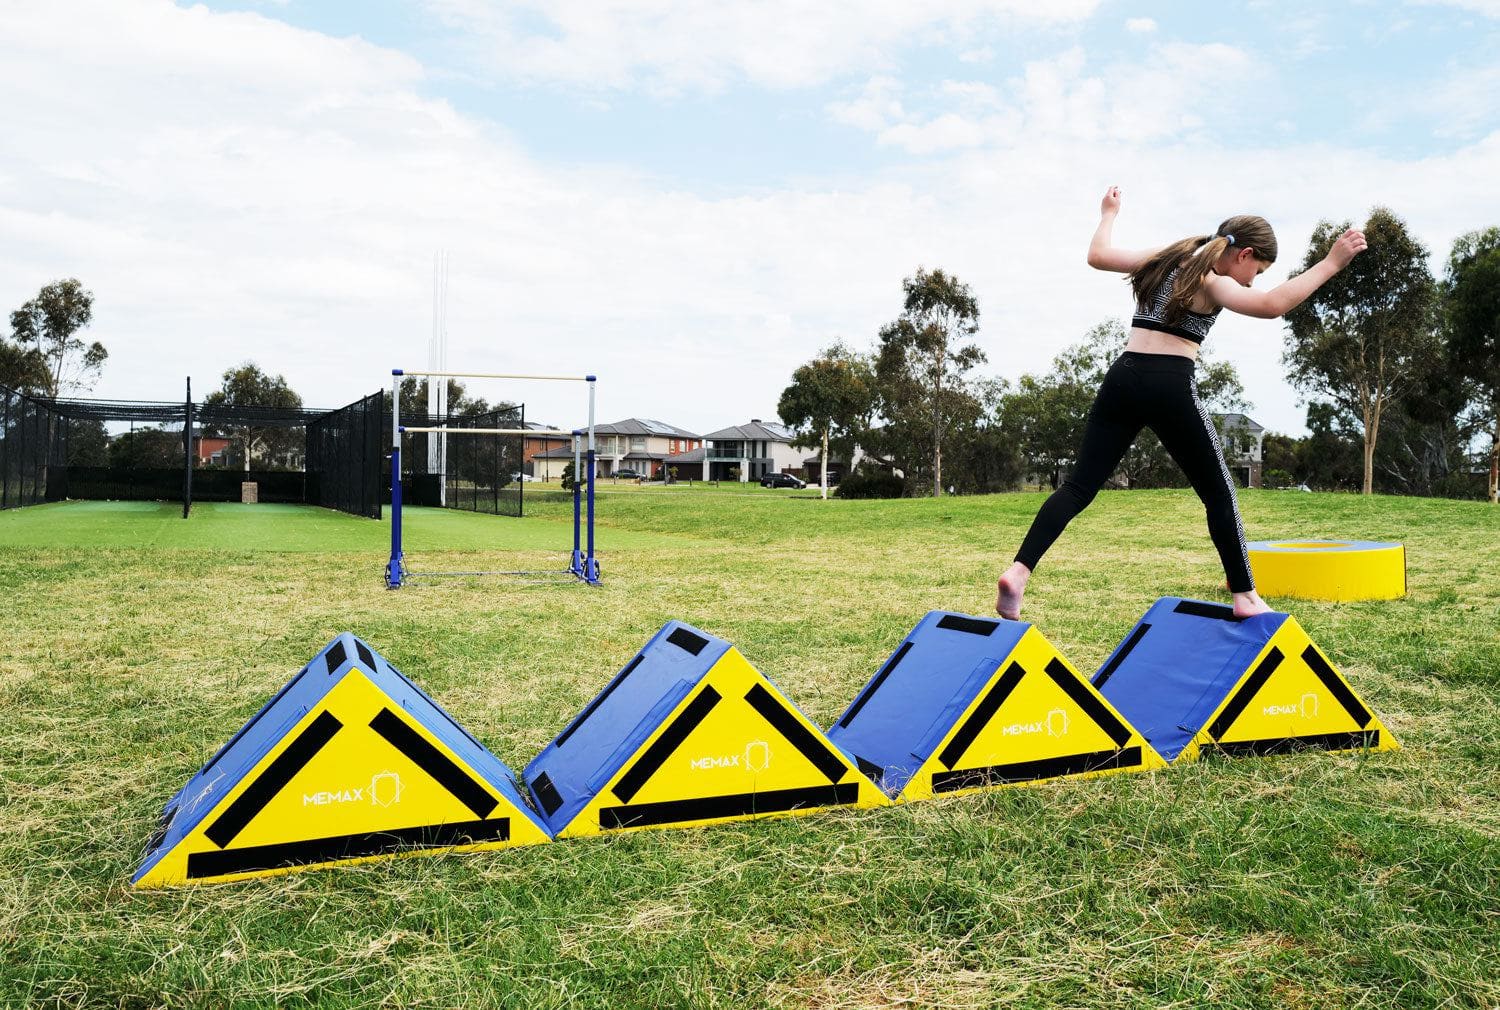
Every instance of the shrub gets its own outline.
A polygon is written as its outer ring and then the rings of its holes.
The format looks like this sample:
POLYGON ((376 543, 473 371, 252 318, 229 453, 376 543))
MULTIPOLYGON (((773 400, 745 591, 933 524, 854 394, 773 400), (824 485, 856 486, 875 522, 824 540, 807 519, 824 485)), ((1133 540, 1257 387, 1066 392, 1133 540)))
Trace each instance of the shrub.
POLYGON ((904 483, 902 479, 887 471, 862 466, 857 468, 840 482, 835 493, 835 497, 853 499, 898 498, 904 495, 904 483))

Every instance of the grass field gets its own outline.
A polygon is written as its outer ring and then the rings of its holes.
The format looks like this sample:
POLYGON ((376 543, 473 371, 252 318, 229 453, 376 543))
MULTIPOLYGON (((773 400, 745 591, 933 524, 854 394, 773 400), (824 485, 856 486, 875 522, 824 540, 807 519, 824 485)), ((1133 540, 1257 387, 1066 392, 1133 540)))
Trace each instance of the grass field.
MULTIPOLYGON (((128 880, 163 803, 265 699, 338 632, 350 629, 387 655, 512 767, 519 770, 667 619, 680 618, 733 641, 815 721, 826 726, 927 609, 991 612, 994 580, 1041 500, 1038 494, 890 502, 817 502, 815 494, 621 488, 601 496, 602 588, 465 578, 383 590, 387 526, 310 508, 203 505, 186 521, 168 504, 59 504, 0 514, 0 1005, 51 1007, 1142 1007, 1500 1007, 1500 511, 1481 503, 1260 492, 1241 495, 1250 538, 1358 537, 1407 543, 1410 595, 1396 603, 1295 604, 1291 609, 1405 745, 1400 753, 1210 761, 1164 772, 1022 788, 897 808, 546 845, 506 852, 405 859, 230 885, 136 894, 128 880)), ((1027 614, 1082 671, 1092 671, 1157 596, 1226 597, 1198 504, 1189 492, 1107 492, 1073 525, 1033 580, 1027 614)), ((536 501, 527 520, 413 510, 407 542, 413 569, 557 566, 570 534, 562 501, 536 501)))

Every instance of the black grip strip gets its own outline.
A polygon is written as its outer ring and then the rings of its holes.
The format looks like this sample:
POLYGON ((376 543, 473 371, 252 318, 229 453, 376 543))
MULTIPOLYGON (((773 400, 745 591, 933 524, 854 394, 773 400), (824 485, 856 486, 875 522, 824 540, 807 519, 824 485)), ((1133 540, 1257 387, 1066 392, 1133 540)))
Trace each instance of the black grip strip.
POLYGON ((1079 707, 1103 730, 1108 734, 1117 747, 1122 747, 1130 740, 1132 729, 1115 715, 1088 683, 1075 674, 1056 657, 1047 662, 1046 671, 1049 676, 1069 697, 1079 707))
POLYGON ((360 660, 365 666, 367 671, 372 675, 376 673, 376 662, 372 651, 360 640, 356 638, 355 643, 356 652, 360 660))
POLYGON ((979 733, 983 729, 1026 674, 1026 670, 1014 660, 975 708, 969 719, 960 727, 940 754, 939 759, 945 768, 951 769, 963 756, 979 733))
POLYGON ((248 824, 332 738, 342 727, 342 723, 325 709, 298 735, 205 831, 205 835, 220 848, 227 846, 248 824))
POLYGON ((841 785, 819 786, 601 808, 599 812, 599 825, 602 830, 656 826, 679 823, 837 806, 852 805, 858 801, 858 783, 851 782, 841 785))
POLYGON ((1242 619, 1235 616, 1232 607, 1187 600, 1182 600, 1175 606, 1174 612, 1194 616, 1239 623, 1242 619))
POLYGON ((934 773, 932 780, 934 793, 946 793, 964 789, 1020 783, 1104 770, 1137 767, 1142 764, 1142 750, 1138 745, 1118 750, 1109 750, 980 768, 934 773))
POLYGON ((885 768, 855 754, 856 766, 858 770, 876 784, 880 785, 885 772, 885 768))
POLYGON ((628 804, 633 797, 720 701, 722 696, 711 686, 706 686, 682 711, 674 722, 666 728, 643 754, 620 778, 611 791, 622 802, 628 804))
POLYGON ((987 637, 991 635, 999 625, 998 621, 974 618, 959 615, 947 614, 936 623, 939 629, 957 631, 987 637))
POLYGON ((796 716, 761 684, 754 684, 744 699, 832 783, 837 783, 850 770, 847 761, 831 749, 795 717, 796 716))
POLYGON ((1097 689, 1101 689, 1151 628, 1151 624, 1143 622, 1137 626, 1124 644, 1116 652, 1096 675, 1093 681, 1093 686, 1097 689))
POLYGON ((426 849, 509 840, 511 819, 504 818, 388 830, 226 850, 189 853, 186 877, 194 880, 387 854, 406 849, 426 849))
POLYGON ((370 727, 413 762, 480 818, 487 818, 499 802, 466 772, 386 707, 371 720, 370 727))
POLYGON ((1360 728, 1367 727, 1373 718, 1373 714, 1353 693, 1346 683, 1328 663, 1313 645, 1309 644, 1302 652, 1302 660, 1319 678, 1360 728))
POLYGON ((1374 749, 1380 745, 1380 730, 1363 730, 1344 733, 1338 732, 1326 734, 1250 741, 1211 743, 1202 748, 1204 752, 1218 752, 1230 757, 1265 756, 1312 750, 1335 751, 1374 749))
POLYGON ((603 702, 640 664, 645 659, 645 653, 639 653, 632 660, 589 704, 558 736, 554 742, 554 747, 561 747, 566 741, 594 712, 603 702))
POLYGON ((530 784, 532 791, 545 812, 549 816, 553 815, 565 802, 545 771, 534 779, 530 784))
POLYGON ((839 726, 847 728, 869 699, 876 693, 887 678, 906 656, 913 646, 912 641, 906 641, 890 658, 852 705, 839 722, 839 726))
POLYGON ((347 653, 342 640, 338 640, 325 652, 325 661, 328 674, 332 674, 347 661, 347 653))
POLYGON ((699 655, 710 642, 707 638, 693 633, 684 628, 678 627, 668 637, 667 642, 678 647, 695 656, 699 655))
POLYGON ((1229 701, 1209 728, 1209 736, 1217 741, 1229 730, 1253 698, 1284 659, 1283 653, 1273 645, 1245 682, 1242 688, 1229 701))

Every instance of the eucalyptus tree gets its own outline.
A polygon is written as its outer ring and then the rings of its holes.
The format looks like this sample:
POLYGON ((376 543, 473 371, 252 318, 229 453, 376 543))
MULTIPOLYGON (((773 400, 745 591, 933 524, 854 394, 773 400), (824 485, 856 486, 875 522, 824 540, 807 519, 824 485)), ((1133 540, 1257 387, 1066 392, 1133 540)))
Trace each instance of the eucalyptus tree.
POLYGON ((904 302, 901 317, 881 329, 875 367, 878 411, 885 420, 880 437, 890 455, 915 463, 918 444, 930 451, 932 492, 935 497, 943 492, 942 464, 944 440, 953 421, 970 410, 975 398, 966 387, 966 373, 987 360, 984 352, 971 341, 978 331, 979 310, 976 298, 968 286, 939 268, 930 272, 922 268, 903 282, 904 302))
MULTIPOLYGON (((1369 248, 1289 314, 1283 361, 1293 384, 1306 395, 1328 401, 1359 425, 1363 439, 1363 493, 1371 494, 1375 451, 1385 409, 1417 388, 1440 352, 1433 311, 1437 286, 1427 264, 1428 252, 1388 208, 1376 207, 1363 227, 1369 248)), ((1314 230, 1301 270, 1319 263, 1351 223, 1322 221, 1314 230)))
POLYGON ((837 342, 794 371, 791 383, 783 390, 778 403, 778 415, 795 433, 794 446, 807 449, 821 443, 820 485, 822 498, 826 499, 830 452, 836 452, 852 465, 854 448, 862 432, 868 427, 874 394, 873 370, 867 357, 851 350, 841 342, 837 342))

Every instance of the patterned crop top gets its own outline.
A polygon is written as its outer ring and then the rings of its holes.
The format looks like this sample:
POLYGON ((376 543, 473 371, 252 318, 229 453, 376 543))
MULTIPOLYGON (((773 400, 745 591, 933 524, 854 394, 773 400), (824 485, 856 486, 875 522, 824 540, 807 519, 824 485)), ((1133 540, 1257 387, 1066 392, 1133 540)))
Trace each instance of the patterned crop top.
POLYGON ((1178 270, 1174 269, 1147 303, 1138 304, 1131 326, 1169 333, 1198 344, 1203 342, 1223 307, 1216 307, 1212 312, 1207 314, 1186 310, 1177 324, 1171 326, 1165 321, 1168 302, 1173 292, 1173 286, 1178 270))

